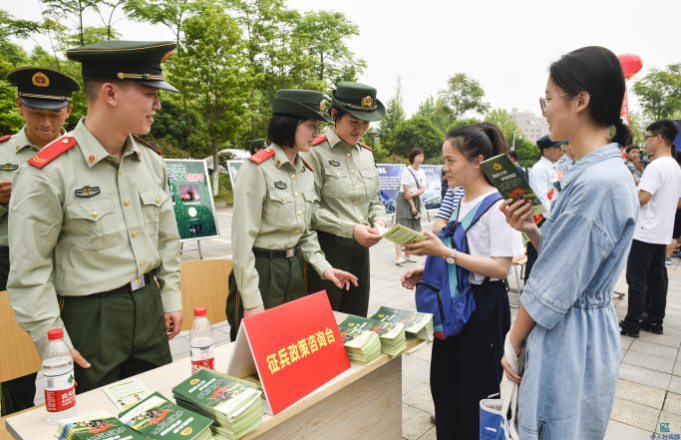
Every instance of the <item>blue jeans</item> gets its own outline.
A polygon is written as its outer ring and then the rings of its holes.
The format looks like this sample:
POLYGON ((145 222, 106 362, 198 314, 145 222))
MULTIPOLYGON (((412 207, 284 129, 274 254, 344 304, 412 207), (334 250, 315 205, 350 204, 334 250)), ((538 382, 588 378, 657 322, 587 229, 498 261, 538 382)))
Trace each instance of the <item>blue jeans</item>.
POLYGON ((668 283, 667 271, 665 265, 665 254, 666 246, 661 244, 652 244, 633 240, 627 263, 626 280, 629 286, 628 294, 628 311, 624 321, 624 327, 629 330, 638 330, 646 301, 646 292, 650 300, 649 320, 653 323, 662 324, 665 314, 668 283))

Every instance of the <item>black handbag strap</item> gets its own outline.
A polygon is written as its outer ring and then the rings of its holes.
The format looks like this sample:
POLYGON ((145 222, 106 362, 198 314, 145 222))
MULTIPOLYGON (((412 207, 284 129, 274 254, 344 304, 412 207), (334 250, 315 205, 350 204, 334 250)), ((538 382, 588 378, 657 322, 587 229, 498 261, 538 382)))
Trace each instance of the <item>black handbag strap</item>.
POLYGON ((420 185, 416 176, 413 171, 411 167, 407 167, 407 168, 413 177, 415 181, 417 186, 417 190, 420 190, 420 185))

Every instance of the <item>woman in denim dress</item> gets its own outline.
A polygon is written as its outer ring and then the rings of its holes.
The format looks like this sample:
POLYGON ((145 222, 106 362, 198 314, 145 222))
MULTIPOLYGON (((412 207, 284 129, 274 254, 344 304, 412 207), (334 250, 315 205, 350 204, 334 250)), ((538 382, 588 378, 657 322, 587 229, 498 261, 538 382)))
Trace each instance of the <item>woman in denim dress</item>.
POLYGON ((579 162, 556 184, 550 218, 539 231, 532 220, 528 202, 505 201, 501 208, 510 224, 527 235, 539 251, 538 259, 521 297, 521 308, 509 335, 517 356, 525 340, 527 344, 525 371, 518 375, 502 360, 508 379, 520 383, 519 418, 522 440, 599 440, 604 438, 614 401, 620 362, 620 337, 616 313, 612 301, 614 286, 625 265, 631 244, 639 207, 635 185, 621 158, 620 145, 629 145, 631 132, 619 117, 625 90, 625 80, 619 60, 611 51, 600 47, 586 47, 567 54, 551 65, 545 98, 541 99, 542 111, 550 125, 551 140, 567 139, 575 150, 579 162), (616 132, 610 139, 608 128, 614 125, 616 132))

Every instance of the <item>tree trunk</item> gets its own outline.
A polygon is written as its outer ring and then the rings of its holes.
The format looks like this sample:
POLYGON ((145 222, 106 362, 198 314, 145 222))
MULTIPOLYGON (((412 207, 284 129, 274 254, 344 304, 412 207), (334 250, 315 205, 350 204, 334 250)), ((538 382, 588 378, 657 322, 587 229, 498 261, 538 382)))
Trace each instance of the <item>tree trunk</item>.
MULTIPOLYGON (((255 118, 253 114, 251 114, 251 127, 252 134, 251 132, 252 138, 252 140, 256 140, 255 118)), ((253 91, 252 90, 250 95, 251 99, 251 103, 253 101, 254 95, 253 91)))
POLYGON ((213 160, 214 158, 213 165, 214 168, 213 173, 213 184, 214 188, 213 193, 213 197, 216 197, 218 194, 219 171, 218 152, 218 144, 217 139, 215 136, 213 139, 213 160))

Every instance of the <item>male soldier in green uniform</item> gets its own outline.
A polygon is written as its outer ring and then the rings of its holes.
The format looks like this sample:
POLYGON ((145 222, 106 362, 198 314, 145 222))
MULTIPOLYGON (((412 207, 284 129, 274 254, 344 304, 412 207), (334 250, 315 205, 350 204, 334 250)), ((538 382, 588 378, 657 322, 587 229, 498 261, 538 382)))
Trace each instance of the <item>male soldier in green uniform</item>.
POLYGON ((172 362, 168 341, 180 331, 182 321, 180 285, 180 241, 167 184, 167 170, 159 152, 130 133, 149 133, 155 112, 160 109, 158 90, 178 91, 163 80, 161 64, 171 56, 177 46, 171 42, 106 41, 66 51, 68 59, 81 62, 88 105, 87 117, 79 122, 74 131, 50 144, 27 162, 15 176, 10 212, 11 271, 8 284, 10 300, 20 324, 32 337, 40 355, 46 350, 48 329, 64 328, 64 340, 70 348, 75 362, 76 393, 80 393, 172 362))
POLYGON ((251 141, 251 145, 250 152, 251 156, 252 156, 260 152, 266 148, 266 143, 265 139, 257 139, 251 141))
POLYGON ((242 317, 252 315, 302 297, 306 295, 305 265, 309 265, 318 276, 322 276, 337 289, 350 288, 350 282, 356 283, 357 278, 351 274, 334 268, 328 263, 320 249, 316 233, 309 228, 316 195, 314 178, 315 172, 300 156, 300 152, 309 151, 312 143, 318 135, 319 121, 332 122, 323 112, 325 103, 323 95, 319 92, 302 90, 278 90, 272 103, 272 116, 268 129, 269 147, 245 161, 237 175, 234 194, 234 210, 232 222, 233 270, 229 278, 230 291, 227 301, 226 312, 231 328, 230 338, 235 341, 242 317))
MULTIPOLYGON (((70 115, 72 107, 72 93, 80 90, 80 86, 76 80, 60 71, 44 67, 23 67, 10 72, 6 79, 18 89, 18 95, 15 100, 19 112, 23 115, 26 124, 16 135, 0 137, 0 291, 6 290, 10 267, 8 232, 8 208, 12 186, 12 178, 17 169, 45 146, 65 133, 63 125, 70 115)), ((0 412, 2 416, 34 406, 36 373, 32 373, 0 384, 0 412)))
POLYGON ((370 288, 370 272, 369 248, 382 239, 375 226, 385 227, 385 208, 380 198, 380 182, 373 156, 373 149, 359 142, 373 121, 380 121, 385 115, 385 108, 376 98, 376 89, 359 83, 341 82, 333 93, 330 114, 336 124, 327 129, 325 134, 316 140, 310 153, 302 156, 315 170, 315 187, 320 199, 312 217, 312 228, 317 230, 320 246, 332 266, 350 272, 358 277, 359 286, 343 291, 327 281, 322 280, 314 271, 307 270, 309 294, 326 289, 333 310, 363 316, 367 316, 370 288))

